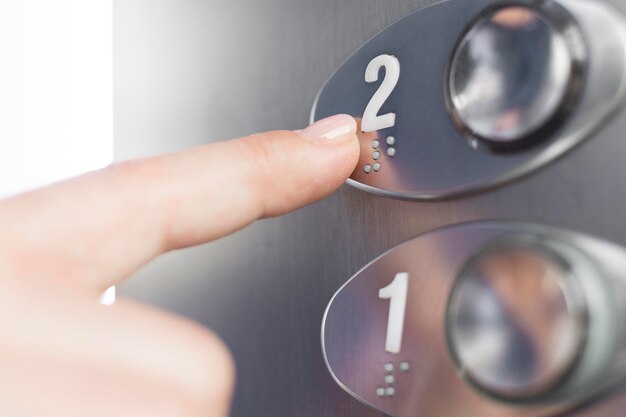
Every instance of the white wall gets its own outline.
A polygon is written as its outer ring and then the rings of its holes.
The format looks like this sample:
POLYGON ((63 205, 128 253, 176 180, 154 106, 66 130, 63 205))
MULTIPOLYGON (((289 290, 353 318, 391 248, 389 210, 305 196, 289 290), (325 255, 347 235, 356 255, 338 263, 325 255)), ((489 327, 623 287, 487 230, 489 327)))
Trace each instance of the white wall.
POLYGON ((112 0, 0 0, 0 198, 105 166, 113 159, 113 80, 112 47, 113 41, 112 0))

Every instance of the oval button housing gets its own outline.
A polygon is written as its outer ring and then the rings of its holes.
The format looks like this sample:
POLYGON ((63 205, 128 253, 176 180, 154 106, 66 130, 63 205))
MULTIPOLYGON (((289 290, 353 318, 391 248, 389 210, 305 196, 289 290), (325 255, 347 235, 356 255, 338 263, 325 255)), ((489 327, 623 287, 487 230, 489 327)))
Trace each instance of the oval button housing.
POLYGON ((622 359, 626 350, 626 330, 621 324, 626 314, 626 250, 616 245, 576 233, 546 226, 517 223, 481 222, 442 229, 415 238, 392 249, 369 264, 348 281, 334 296, 329 304, 322 324, 322 347, 327 366, 336 382, 358 400, 392 417, 449 416, 482 417, 534 417, 559 415, 617 386, 626 375, 626 365, 622 359))
MULTIPOLYGON (((549 0, 540 2, 527 0, 448 0, 420 10, 395 23, 369 41, 346 61, 327 82, 318 95, 312 111, 312 122, 339 113, 351 114, 360 122, 361 158, 348 183, 369 192, 395 198, 424 200, 456 197, 504 184, 544 166, 596 132, 621 105, 625 94, 626 67, 625 22, 619 11, 603 0, 549 0), (523 30, 514 33, 515 45, 532 45, 540 37, 544 49, 525 50, 489 44, 490 28, 484 20, 495 7, 515 7, 525 9, 536 20, 523 30), (463 60, 464 48, 489 52, 484 56, 478 55, 470 66, 467 55, 463 60), (504 84, 512 81, 530 90, 514 94, 504 84), (504 64, 532 64, 531 73, 504 64), (457 69, 462 63, 468 74, 457 69), (484 71, 494 71, 493 76, 485 76, 484 71), (455 84, 450 88, 450 73, 455 84)), ((504 21, 512 16, 495 16, 504 21)))

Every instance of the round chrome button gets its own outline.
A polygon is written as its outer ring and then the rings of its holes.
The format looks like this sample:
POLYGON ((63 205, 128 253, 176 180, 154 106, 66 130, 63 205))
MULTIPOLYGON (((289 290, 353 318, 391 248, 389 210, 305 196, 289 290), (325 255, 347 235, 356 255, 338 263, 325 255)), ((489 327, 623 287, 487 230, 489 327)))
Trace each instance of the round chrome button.
POLYGON ((581 86, 585 48, 577 26, 570 14, 555 3, 548 1, 537 7, 520 5, 500 6, 490 9, 471 25, 460 41, 451 61, 447 83, 447 97, 449 109, 456 125, 475 147, 482 143, 493 150, 508 150, 529 146, 549 136, 561 123, 571 111, 578 99, 581 86))
POLYGON ((468 381, 490 395, 507 400, 528 400, 548 393, 562 382, 573 368, 585 343, 586 325, 586 303, 572 263, 576 260, 559 246, 521 240, 512 240, 493 243, 471 259, 461 272, 450 296, 446 320, 449 347, 461 373, 468 381))

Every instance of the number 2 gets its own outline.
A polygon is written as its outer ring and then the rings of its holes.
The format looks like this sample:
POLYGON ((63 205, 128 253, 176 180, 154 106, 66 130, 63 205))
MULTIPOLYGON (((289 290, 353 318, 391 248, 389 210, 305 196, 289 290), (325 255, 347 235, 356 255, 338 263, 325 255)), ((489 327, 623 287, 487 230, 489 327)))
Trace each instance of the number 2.
POLYGON ((401 350, 405 314, 406 310, 406 305, 408 290, 408 283, 409 273, 398 273, 395 277, 391 284, 386 287, 379 290, 379 299, 390 299, 389 313, 387 326, 386 341, 386 351, 390 353, 398 354, 401 350))
POLYGON ((395 126, 396 117, 395 113, 389 113, 382 115, 378 115, 378 113, 395 88, 399 80, 400 72, 400 65, 398 59, 391 55, 384 54, 373 59, 366 68, 365 79, 366 83, 373 83, 378 81, 379 73, 380 69, 384 67, 386 71, 385 76, 382 83, 368 104, 363 115, 362 122, 362 130, 364 133, 371 132, 395 126))

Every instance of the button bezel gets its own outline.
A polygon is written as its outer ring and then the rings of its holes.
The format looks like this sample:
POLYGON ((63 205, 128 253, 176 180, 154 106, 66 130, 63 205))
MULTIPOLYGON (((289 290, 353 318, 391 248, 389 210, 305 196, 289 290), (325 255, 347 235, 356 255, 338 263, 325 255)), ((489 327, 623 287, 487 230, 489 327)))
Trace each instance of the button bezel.
POLYGON ((462 267, 451 290, 446 311, 446 336, 449 352, 460 373, 467 382, 486 395, 501 401, 514 402, 525 402, 547 397, 573 374, 582 356, 587 343, 589 320, 588 306, 579 279, 602 279, 593 264, 583 252, 568 244, 545 236, 521 233, 511 233, 502 235, 488 242, 474 253, 462 267), (570 351, 565 364, 557 369, 551 369, 548 375, 537 386, 528 388, 526 392, 514 394, 509 390, 486 386, 478 375, 466 367, 457 346, 457 340, 455 334, 455 323, 453 317, 459 291, 467 279, 470 272, 485 259, 495 254, 504 253, 510 250, 533 252, 558 266, 565 273, 559 277, 559 286, 566 301, 568 312, 575 324, 575 340, 571 340, 574 346, 570 351))
POLYGON ((573 114, 580 101, 587 74, 588 47, 583 34, 575 17, 562 6, 554 1, 539 2, 518 0, 510 2, 500 2, 488 7, 468 24, 454 47, 446 72, 445 81, 445 94, 446 106, 454 125, 468 141, 473 148, 496 152, 507 152, 523 150, 534 146, 550 138, 566 121, 569 116, 573 114), (459 58, 463 50, 463 45, 479 30, 479 26, 484 20, 506 9, 515 7, 526 8, 540 17, 555 33, 567 48, 570 60, 569 64, 570 70, 567 82, 559 104, 553 112, 542 125, 511 141, 505 141, 483 136, 474 131, 456 106, 453 94, 453 79, 459 58))

